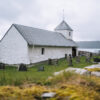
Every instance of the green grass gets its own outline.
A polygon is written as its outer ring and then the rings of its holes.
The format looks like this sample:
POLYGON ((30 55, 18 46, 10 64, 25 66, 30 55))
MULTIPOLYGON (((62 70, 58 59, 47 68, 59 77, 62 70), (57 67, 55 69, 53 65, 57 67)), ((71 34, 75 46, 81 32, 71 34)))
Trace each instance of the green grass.
MULTIPOLYGON (((6 66, 6 69, 4 70, 0 70, 0 85, 20 85, 26 83, 36 83, 40 84, 45 82, 45 81, 48 77, 53 75, 53 73, 58 71, 63 70, 67 68, 68 68, 68 64, 66 60, 67 59, 61 59, 60 61, 59 59, 59 64, 54 66, 55 65, 49 65, 45 63, 44 64, 40 64, 33 66, 35 67, 28 68, 28 71, 26 72, 21 72, 17 71, 17 68, 16 67, 6 66), (41 72, 38 72, 37 70, 39 66, 43 66, 45 67, 45 71, 41 72)), ((76 63, 75 58, 73 60, 73 65, 72 67, 82 68, 86 66, 93 64, 91 63, 86 63, 85 61, 85 57, 81 57, 81 61, 80 63, 76 63)))

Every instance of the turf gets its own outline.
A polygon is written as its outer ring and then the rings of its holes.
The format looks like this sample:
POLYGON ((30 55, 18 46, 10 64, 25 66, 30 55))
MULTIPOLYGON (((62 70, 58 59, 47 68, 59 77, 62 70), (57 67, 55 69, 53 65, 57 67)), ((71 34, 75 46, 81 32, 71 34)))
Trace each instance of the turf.
MULTIPOLYGON (((53 73, 58 71, 63 70, 67 68, 68 68, 68 61, 67 63, 66 59, 61 59, 60 61, 59 59, 59 64, 57 65, 48 65, 47 63, 39 64, 36 65, 30 68, 29 67, 27 72, 19 72, 16 67, 8 66, 7 65, 5 70, 0 70, 0 85, 19 85, 27 83, 32 83, 43 84, 48 77, 53 75, 53 73), (41 72, 37 71, 39 66, 43 66, 45 67, 45 71, 41 72)), ((76 63, 76 61, 74 57, 73 60, 73 65, 72 67, 82 68, 86 66, 93 64, 91 63, 86 63, 85 61, 85 57, 81 57, 81 61, 80 63, 76 63)))

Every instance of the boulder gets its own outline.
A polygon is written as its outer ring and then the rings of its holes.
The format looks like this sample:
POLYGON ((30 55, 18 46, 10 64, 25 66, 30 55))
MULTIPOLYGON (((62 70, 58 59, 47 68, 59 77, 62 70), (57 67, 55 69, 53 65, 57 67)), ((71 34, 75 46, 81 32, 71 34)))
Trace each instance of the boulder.
POLYGON ((90 75, 91 74, 90 71, 84 69, 78 68, 68 68, 64 71, 69 72, 67 71, 72 71, 78 74, 85 75, 90 75))
POLYGON ((73 63, 71 55, 68 57, 68 66, 73 66, 73 63))
POLYGON ((87 70, 79 68, 67 68, 67 69, 57 72, 54 73, 54 75, 58 75, 64 72, 64 71, 67 72, 72 72, 82 75, 91 75, 91 72, 87 70))
POLYGON ((5 69, 5 64, 4 63, 0 63, 0 69, 5 69))
POLYGON ((66 60, 68 56, 66 55, 68 54, 65 54, 65 58, 66 60))
POLYGON ((44 98, 52 98, 57 94, 54 92, 50 92, 48 93, 43 93, 41 97, 44 98))
POLYGON ((44 66, 39 66, 38 69, 38 71, 45 71, 44 66))
POLYGON ((52 64, 52 59, 48 59, 48 65, 52 65, 53 63, 52 64))
POLYGON ((64 72, 64 70, 58 72, 54 72, 54 75, 58 75, 64 72))
POLYGON ((54 59, 53 62, 54 65, 58 65, 58 59, 54 59))
POLYGON ((85 67, 86 68, 90 68, 88 69, 93 68, 100 68, 100 64, 96 64, 94 65, 93 65, 85 67))
POLYGON ((18 70, 19 71, 27 71, 27 68, 25 64, 20 64, 18 70))
POLYGON ((100 63, 100 58, 93 58, 93 61, 98 63, 99 61, 100 63))
POLYGON ((91 75, 95 76, 100 77, 100 72, 91 72, 91 75))
POLYGON ((80 56, 76 56, 76 62, 79 63, 80 61, 80 56))
POLYGON ((77 69, 75 72, 81 75, 91 75, 91 72, 87 70, 83 69, 77 69))

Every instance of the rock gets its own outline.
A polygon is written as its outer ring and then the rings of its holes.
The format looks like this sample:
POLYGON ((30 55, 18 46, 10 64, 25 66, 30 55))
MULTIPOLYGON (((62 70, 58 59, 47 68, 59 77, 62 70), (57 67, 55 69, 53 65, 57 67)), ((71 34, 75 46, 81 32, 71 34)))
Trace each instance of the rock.
POLYGON ((48 59, 48 65, 58 65, 59 60, 57 59, 48 59))
POLYGON ((86 56, 86 62, 89 63, 91 62, 91 58, 88 56, 86 56))
POLYGON ((43 93, 41 97, 44 98, 52 98, 57 94, 54 92, 50 92, 48 93, 43 93))
POLYGON ((100 72, 91 72, 91 76, 92 75, 99 77, 100 77, 100 72))
POLYGON ((68 72, 69 70, 71 72, 72 71, 78 74, 85 75, 90 75, 91 74, 90 71, 84 70, 86 69, 76 68, 68 68, 64 71, 68 72))
POLYGON ((77 69, 75 72, 81 75, 91 75, 91 72, 87 70, 83 69, 77 69))
POLYGON ((76 56, 76 62, 79 63, 80 61, 80 56, 76 56))
POLYGON ((71 67, 61 71, 53 73, 55 74, 53 75, 58 75, 64 72, 64 71, 67 72, 72 72, 82 75, 94 75, 100 77, 100 72, 91 72, 87 70, 85 70, 88 69, 95 68, 100 68, 100 64, 96 64, 98 65, 93 65, 85 67, 86 68, 87 69, 84 69, 80 68, 75 68, 71 67))
POLYGON ((25 64, 20 64, 18 70, 19 71, 27 71, 27 68, 25 64))
POLYGON ((53 65, 58 65, 58 59, 53 59, 53 65))
POLYGON ((93 58, 93 61, 98 63, 99 61, 100 63, 100 58, 93 58))
POLYGON ((52 65, 52 59, 48 59, 48 65, 52 65))
POLYGON ((45 71, 44 66, 40 66, 39 68, 38 66, 38 71, 45 71))
POLYGON ((88 69, 93 68, 100 68, 100 64, 95 64, 97 65, 93 65, 85 67, 86 68, 90 68, 88 69))
POLYGON ((5 69, 5 64, 4 63, 0 63, 0 69, 5 69))
POLYGON ((64 72, 64 70, 57 72, 54 73, 54 75, 58 75, 64 72))
POLYGON ((67 69, 57 72, 54 73, 54 75, 58 75, 64 72, 64 71, 67 72, 72 72, 82 75, 91 75, 91 72, 87 70, 79 68, 67 68, 67 69))
POLYGON ((49 76, 48 79, 49 80, 50 80, 54 77, 49 76))
POLYGON ((70 71, 68 72, 72 71, 75 71, 77 69, 75 68, 71 68, 72 67, 65 69, 66 72, 70 71))
POLYGON ((68 66, 73 66, 72 61, 73 63, 71 55, 69 55, 68 60, 68 66))
POLYGON ((68 54, 65 54, 65 58, 66 60, 68 56, 66 55, 68 54))

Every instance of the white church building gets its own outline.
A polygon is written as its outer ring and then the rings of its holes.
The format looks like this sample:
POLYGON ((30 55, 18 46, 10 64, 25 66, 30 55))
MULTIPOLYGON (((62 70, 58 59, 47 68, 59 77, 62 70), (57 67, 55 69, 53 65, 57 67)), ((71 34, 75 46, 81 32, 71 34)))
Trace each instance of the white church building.
POLYGON ((55 29, 54 31, 51 31, 40 29, 27 26, 15 24, 12 24, 11 26, 5 34, 3 38, 1 39, 0 44, 0 62, 8 64, 18 64, 22 63, 27 64, 35 63, 47 60, 50 58, 53 59, 57 59, 65 57, 65 54, 69 55, 70 53, 72 56, 76 56, 77 54, 77 45, 72 39, 73 35, 73 31, 69 25, 63 20, 55 29))

